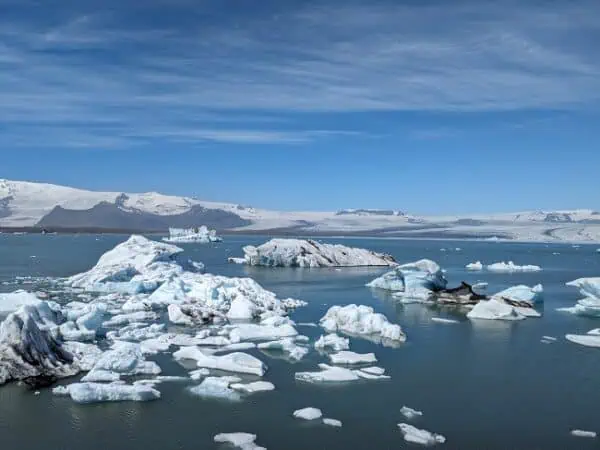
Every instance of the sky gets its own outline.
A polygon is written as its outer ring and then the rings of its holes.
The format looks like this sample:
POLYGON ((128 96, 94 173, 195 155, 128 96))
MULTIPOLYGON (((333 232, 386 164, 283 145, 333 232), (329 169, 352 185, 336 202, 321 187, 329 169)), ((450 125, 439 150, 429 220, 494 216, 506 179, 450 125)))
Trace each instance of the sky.
POLYGON ((335 210, 343 208, 394 208, 418 214, 472 213, 545 209, 600 208, 600 3, 596 0, 497 1, 397 0, 382 1, 193 0, 0 0, 0 177, 69 185, 88 189, 137 192, 154 191, 284 210, 335 210))

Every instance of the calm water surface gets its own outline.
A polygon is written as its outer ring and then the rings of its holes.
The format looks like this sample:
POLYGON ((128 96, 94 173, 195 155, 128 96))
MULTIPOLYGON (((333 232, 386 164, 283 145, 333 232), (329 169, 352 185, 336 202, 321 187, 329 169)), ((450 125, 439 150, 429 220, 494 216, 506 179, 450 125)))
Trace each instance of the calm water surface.
MULTIPOLYGON (((404 404, 424 412, 424 416, 411 423, 447 437, 446 449, 599 449, 600 441, 571 437, 568 432, 574 428, 600 431, 597 411, 600 404, 600 351, 571 344, 563 339, 565 333, 583 333, 600 326, 600 322, 554 311, 558 307, 572 305, 580 295, 563 283, 584 276, 600 276, 600 255, 593 246, 467 242, 360 239, 326 240, 390 253, 403 263, 426 257, 437 261, 446 269, 450 283, 488 281, 490 293, 515 284, 544 284, 545 294, 542 318, 510 323, 495 321, 470 322, 457 310, 399 304, 389 296, 363 286, 384 271, 377 269, 262 269, 226 264, 227 256, 240 256, 242 245, 262 243, 266 238, 231 236, 219 245, 185 245, 185 257, 205 262, 208 272, 232 276, 250 276, 280 297, 296 297, 310 303, 291 315, 298 322, 316 322, 332 304, 368 304, 404 328, 409 340, 398 349, 387 348, 359 339, 351 339, 351 349, 357 352, 374 352, 392 380, 332 386, 296 383, 293 372, 315 369, 326 358, 314 351, 295 365, 274 355, 251 351, 270 365, 264 379, 275 383, 276 391, 253 395, 238 403, 196 398, 186 392, 184 383, 164 383, 158 387, 163 397, 156 402, 77 405, 67 398, 53 396, 47 389, 38 396, 14 384, 0 388, 0 449, 84 449, 88 450, 195 449, 219 448, 211 440, 216 433, 242 431, 258 434, 257 442, 271 450, 318 449, 380 449, 419 448, 405 443, 396 424, 406 421, 399 411, 404 404), (468 273, 463 266, 478 259, 485 264, 509 259, 518 264, 538 264, 544 268, 543 272, 519 274, 468 273), (325 416, 343 420, 344 427, 338 429, 292 419, 292 411, 307 406, 321 407, 325 416), (459 319, 461 324, 438 324, 429 319, 436 316, 459 319), (543 334, 560 338, 554 345, 539 342, 543 334)), ((89 269, 102 253, 124 240, 127 236, 22 236, 0 235, 0 290, 9 291, 18 287, 1 283, 22 276, 66 276, 89 269)), ((166 375, 186 375, 186 371, 165 354, 156 358, 166 375)), ((323 332, 319 328, 299 327, 299 331, 315 340, 323 332)))

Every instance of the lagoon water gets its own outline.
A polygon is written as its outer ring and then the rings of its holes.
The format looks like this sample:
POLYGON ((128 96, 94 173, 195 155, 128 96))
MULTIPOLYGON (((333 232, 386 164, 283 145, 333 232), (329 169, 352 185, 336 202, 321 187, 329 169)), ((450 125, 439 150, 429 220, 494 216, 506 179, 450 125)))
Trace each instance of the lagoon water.
MULTIPOLYGON (((590 449, 599 447, 598 440, 572 437, 571 429, 600 431, 597 409, 600 404, 600 349, 587 348, 565 341, 565 333, 583 333, 600 326, 600 321, 555 311, 557 307, 574 305, 580 294, 564 283, 583 276, 600 276, 600 255, 594 246, 583 246, 485 242, 366 239, 322 239, 392 253, 401 263, 429 257, 446 269, 451 287, 461 282, 488 281, 490 293, 517 284, 544 284, 543 318, 510 323, 498 321, 470 321, 457 309, 400 304, 390 296, 363 286, 385 269, 285 269, 255 268, 226 264, 227 256, 240 256, 242 245, 262 243, 266 237, 227 236, 224 243, 205 245, 185 245, 184 257, 204 262, 208 272, 231 276, 250 276, 282 298, 295 297, 310 303, 291 314, 297 322, 316 322, 332 304, 367 304, 402 326, 409 339, 398 348, 388 348, 358 339, 350 339, 353 352, 374 352, 392 380, 340 385, 312 385, 294 381, 295 371, 316 370, 316 365, 327 360, 315 350, 295 365, 274 354, 250 351, 270 365, 264 380, 274 382, 276 391, 256 394, 236 403, 198 398, 188 394, 185 383, 165 383, 158 386, 163 398, 154 402, 78 405, 45 389, 38 396, 14 383, 0 388, 0 449, 30 450, 37 449, 133 450, 206 449, 223 448, 211 441, 216 433, 242 431, 258 434, 257 443, 271 450, 322 449, 378 449, 419 448, 405 442, 396 424, 406 422, 446 436, 442 449, 590 449), (543 267, 543 272, 512 274, 464 271, 465 264, 478 260, 484 263, 512 260, 517 264, 536 264, 543 267), (325 416, 343 421, 342 429, 291 418, 294 410, 308 406, 321 408, 325 416), (403 404, 424 412, 423 416, 410 423, 399 413, 403 404), (434 323, 432 317, 459 319, 459 324, 434 323), (551 345, 539 342, 544 334, 559 338, 551 345)), ((16 277, 62 277, 90 269, 102 253, 127 237, 110 235, 0 235, 0 291, 44 289, 44 285, 14 284, 16 277)), ((168 355, 155 357, 166 375, 186 375, 186 371, 168 355)), ((299 331, 314 340, 324 332, 319 327, 299 327, 299 331)))

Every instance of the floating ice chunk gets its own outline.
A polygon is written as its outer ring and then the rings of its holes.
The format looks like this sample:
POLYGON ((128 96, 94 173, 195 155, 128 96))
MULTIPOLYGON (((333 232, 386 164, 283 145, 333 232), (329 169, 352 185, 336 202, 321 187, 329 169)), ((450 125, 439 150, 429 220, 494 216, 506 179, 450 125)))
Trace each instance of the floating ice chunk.
POLYGON ((112 382, 120 380, 120 374, 115 372, 99 369, 101 370, 93 370, 87 373, 81 380, 83 382, 112 382))
POLYGON ((317 349, 330 349, 337 352, 344 350, 348 350, 350 347, 348 338, 341 337, 334 333, 329 333, 331 334, 323 335, 315 342, 314 347, 317 349))
POLYGON ((286 338, 278 340, 271 341, 258 344, 258 349, 269 350, 280 350, 287 354, 289 358, 295 361, 299 361, 309 352, 308 348, 296 345, 293 338, 286 338))
POLYGON ((397 266, 391 271, 374 280, 367 284, 369 287, 382 289, 390 291, 401 292, 403 296, 414 298, 422 299, 426 301, 437 291, 446 288, 447 282, 441 269, 438 264, 430 260, 424 259, 415 262, 397 266))
POLYGON ((420 411, 416 410, 406 406, 403 406, 400 411, 402 415, 403 415, 408 419, 410 420, 423 415, 424 414, 420 411))
POLYGON ((275 389, 275 387, 272 383, 263 381, 256 381, 258 382, 253 382, 245 384, 241 383, 235 383, 230 386, 234 390, 251 394, 252 393, 267 391, 271 391, 275 389))
POLYGON ((92 370, 102 370, 115 372, 124 375, 136 375, 141 374, 156 375, 162 372, 160 368, 155 362, 150 361, 146 361, 142 352, 140 344, 136 344, 127 342, 115 342, 112 349, 105 352, 97 361, 92 370))
POLYGON ((243 297, 236 297, 231 303, 229 311, 227 313, 227 317, 230 319, 234 319, 238 320, 243 319, 249 320, 255 317, 257 313, 257 309, 254 303, 248 299, 243 297))
POLYGON ((64 341, 79 341, 83 342, 92 341, 96 338, 96 330, 81 329, 73 322, 67 322, 59 326, 60 334, 64 341))
POLYGON ((541 271, 542 269, 541 267, 534 265, 526 265, 520 266, 513 263, 513 261, 509 261, 508 263, 504 262, 500 262, 492 264, 487 266, 487 271, 498 272, 532 272, 541 271))
POLYGON ((232 445, 233 447, 240 448, 244 450, 266 450, 262 447, 258 447, 255 443, 257 436, 253 434, 247 433, 235 432, 237 433, 223 433, 219 434, 214 437, 214 441, 218 443, 226 443, 232 445))
POLYGON ((173 262, 174 256, 184 250, 175 246, 149 240, 143 236, 133 235, 126 241, 102 255, 95 266, 87 272, 76 275, 67 279, 67 283, 73 287, 83 288, 92 291, 102 291, 135 293, 154 290, 160 284, 174 274, 182 270, 181 266, 173 262))
POLYGON ((399 325, 391 324, 384 315, 374 312, 373 308, 362 305, 359 306, 353 304, 345 306, 335 306, 331 307, 320 321, 321 326, 329 332, 343 332, 351 335, 376 337, 393 341, 397 341, 404 342, 406 338, 399 325))
POLYGON ((444 443, 446 440, 444 436, 437 434, 435 434, 425 430, 420 429, 408 424, 402 423, 398 425, 404 436, 405 441, 412 443, 423 445, 432 445, 444 443))
POLYGON ((330 418, 324 418, 323 421, 324 424, 329 426, 336 427, 342 427, 342 422, 338 420, 330 418))
POLYGON ((229 263, 238 264, 246 264, 246 259, 242 257, 229 257, 228 260, 229 263))
POLYGON ((109 331, 107 334, 107 338, 111 340, 118 340, 138 342, 157 338, 164 335, 165 325, 163 324, 153 324, 148 326, 143 323, 133 323, 125 327, 117 330, 109 331))
POLYGON ((443 323, 449 324, 460 323, 458 320, 452 319, 443 318, 437 317, 432 317, 431 320, 432 322, 443 323))
POLYGON ((494 297, 516 301, 529 303, 532 305, 541 302, 543 299, 543 286, 539 283, 538 285, 531 287, 524 285, 520 285, 514 286, 494 294, 494 297))
POLYGON ((31 293, 21 290, 10 293, 4 293, 0 294, 0 314, 4 314, 12 312, 18 310, 21 306, 28 305, 35 305, 41 301, 37 296, 31 293))
POLYGON ((104 322, 103 327, 111 327, 123 325, 131 323, 141 322, 145 322, 154 321, 158 319, 158 315, 156 313, 148 311, 140 311, 132 313, 121 314, 113 316, 110 320, 104 322))
POLYGON ((526 317, 520 313, 513 307, 500 301, 493 299, 488 300, 483 300, 476 304, 471 311, 466 314, 469 319, 507 320, 521 320, 526 317))
POLYGON ((78 342, 65 342, 62 346, 64 350, 68 351, 72 355, 74 360, 79 366, 82 371, 90 371, 102 356, 103 352, 95 345, 78 342))
POLYGON ((571 431, 571 435, 572 435, 576 437, 591 438, 596 438, 598 433, 591 431, 578 430, 576 429, 571 431))
POLYGON ((557 338, 550 336, 542 336, 542 339, 550 341, 556 341, 557 339, 557 338))
POLYGON ((190 378, 193 380, 198 380, 209 375, 210 373, 209 369, 204 368, 200 368, 192 371, 190 371, 190 378))
POLYGON ((220 348, 215 351, 215 353, 221 353, 233 351, 240 351, 253 349, 257 347, 258 346, 254 343, 250 342, 241 342, 239 343, 229 344, 220 348))
POLYGON ((163 238, 163 241, 171 243, 200 243, 204 244, 214 242, 218 242, 223 241, 221 237, 217 236, 216 230, 210 230, 204 225, 199 227, 186 229, 178 228, 169 228, 169 237, 163 238))
POLYGON ((384 369, 380 367, 372 366, 373 367, 362 368, 361 370, 362 372, 374 375, 382 375, 385 373, 385 369, 384 369))
POLYGON ((72 356, 52 334, 51 330, 56 328, 56 323, 51 319, 62 320, 62 315, 51 310, 47 302, 41 301, 36 304, 24 305, 14 312, 8 315, 0 325, 0 385, 12 380, 16 380, 43 375, 53 375, 59 378, 71 376, 76 374, 82 369, 72 356))
POLYGON ((349 365, 360 364, 367 364, 377 362, 377 359, 373 353, 361 354, 350 351, 341 351, 334 354, 329 355, 330 359, 333 364, 345 364, 349 365))
POLYGON ((321 410, 313 407, 308 407, 294 411, 293 417, 305 420, 315 420, 321 418, 322 414, 321 410))
POLYGON ((354 370, 354 373, 358 376, 363 379, 370 380, 386 380, 392 378, 386 375, 370 373, 370 372, 360 369, 357 370, 354 370))
MULTIPOLYGON (((72 400, 78 403, 92 403, 103 402, 126 401, 145 401, 154 400, 160 398, 160 392, 150 386, 144 385, 130 385, 111 383, 112 384, 94 383, 82 383, 74 383, 65 387, 72 400)), ((63 390, 59 390, 57 393, 66 392, 63 390)))
POLYGON ((258 247, 250 246, 244 247, 244 259, 246 264, 254 266, 287 267, 345 267, 368 266, 389 266, 397 264, 392 256, 363 249, 347 247, 342 245, 324 244, 311 240, 289 239, 273 239, 258 247))
POLYGON ((196 347, 184 347, 173 354, 174 358, 179 360, 184 359, 189 359, 197 361, 197 367, 201 367, 239 373, 246 373, 259 376, 263 376, 267 369, 266 365, 258 359, 245 353, 240 352, 236 352, 221 356, 209 355, 202 351, 196 347))
POLYGON ((312 383, 347 382, 360 380, 360 376, 355 373, 356 372, 346 368, 330 366, 323 364, 318 364, 321 371, 315 372, 298 372, 294 375, 296 380, 312 383))
POLYGON ((230 388, 231 380, 227 377, 207 377, 197 386, 189 388, 189 390, 192 394, 204 397, 209 397, 237 401, 241 400, 240 394, 234 390, 230 388))
POLYGON ((567 286, 575 287, 579 289, 581 294, 587 297, 596 298, 600 298, 600 277, 593 277, 591 278, 582 278, 566 283, 567 286))
POLYGON ((482 271, 483 269, 483 265, 480 260, 476 262, 467 264, 465 267, 467 270, 472 271, 482 271))
POLYGON ((585 346, 592 347, 600 347, 600 336, 597 332, 597 328, 589 332, 585 335, 581 335, 569 334, 565 335, 565 338, 571 342, 585 346))
POLYGON ((250 341, 271 340, 280 338, 293 337, 299 333, 297 331, 290 323, 287 323, 277 326, 253 324, 238 324, 230 331, 230 340, 234 343, 245 341, 250 341))

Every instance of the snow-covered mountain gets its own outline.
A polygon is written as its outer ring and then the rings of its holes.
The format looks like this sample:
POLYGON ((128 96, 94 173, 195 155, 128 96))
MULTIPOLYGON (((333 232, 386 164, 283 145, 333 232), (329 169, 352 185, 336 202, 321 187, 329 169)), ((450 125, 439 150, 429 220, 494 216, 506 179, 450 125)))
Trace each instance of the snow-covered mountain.
POLYGON ((398 210, 352 209, 328 212, 296 212, 267 210, 226 203, 210 202, 191 197, 173 196, 155 193, 96 192, 49 184, 4 180, 0 178, 0 227, 9 228, 36 227, 58 229, 111 229, 149 231, 165 231, 170 227, 190 227, 204 225, 221 231, 285 233, 302 235, 319 234, 337 235, 350 234, 366 234, 384 236, 451 238, 499 238, 538 241, 600 241, 600 213, 592 210, 530 211, 515 213, 462 215, 458 216, 416 216, 398 210))

